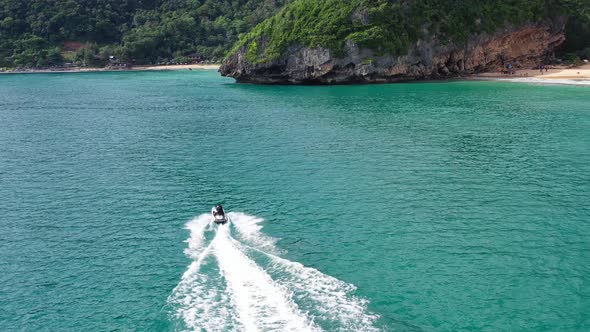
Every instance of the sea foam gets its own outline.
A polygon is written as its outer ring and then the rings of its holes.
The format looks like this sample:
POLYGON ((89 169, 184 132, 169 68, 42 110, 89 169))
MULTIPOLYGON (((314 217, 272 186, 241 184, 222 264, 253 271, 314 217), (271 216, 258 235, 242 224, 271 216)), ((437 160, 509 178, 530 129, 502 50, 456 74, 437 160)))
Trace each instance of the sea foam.
POLYGON ((194 331, 203 329, 209 331, 320 331, 325 329, 344 331, 370 331, 377 330, 374 326, 377 316, 368 312, 366 300, 353 296, 356 287, 298 263, 279 257, 281 252, 276 246, 276 239, 262 233, 263 219, 242 213, 227 213, 231 221, 225 225, 214 226, 209 215, 201 215, 188 222, 185 227, 191 232, 185 254, 193 260, 168 299, 171 319, 175 322, 178 330, 194 331), (236 237, 231 236, 234 230, 236 237))

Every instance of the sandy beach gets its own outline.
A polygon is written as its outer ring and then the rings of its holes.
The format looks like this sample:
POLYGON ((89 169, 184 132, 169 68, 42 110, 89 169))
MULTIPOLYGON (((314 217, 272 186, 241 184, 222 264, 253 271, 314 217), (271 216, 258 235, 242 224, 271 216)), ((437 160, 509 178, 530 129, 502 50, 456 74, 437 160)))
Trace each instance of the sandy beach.
POLYGON ((586 64, 581 66, 572 68, 561 66, 550 67, 548 70, 541 73, 539 69, 526 69, 516 70, 513 75, 508 75, 497 72, 484 73, 472 76, 475 79, 485 79, 505 81, 516 82, 524 82, 544 84, 556 84, 579 85, 590 85, 590 64, 586 64))
POLYGON ((198 69, 215 70, 219 69, 220 65, 218 64, 190 64, 188 65, 172 65, 150 66, 134 66, 131 70, 187 70, 198 69))
POLYGON ((129 71, 150 71, 173 70, 217 70, 221 66, 218 64, 191 64, 187 65, 158 65, 144 66, 122 67, 106 67, 102 68, 94 67, 51 68, 43 69, 30 69, 14 70, 0 71, 0 74, 10 74, 43 73, 65 73, 88 72, 106 72, 129 71))

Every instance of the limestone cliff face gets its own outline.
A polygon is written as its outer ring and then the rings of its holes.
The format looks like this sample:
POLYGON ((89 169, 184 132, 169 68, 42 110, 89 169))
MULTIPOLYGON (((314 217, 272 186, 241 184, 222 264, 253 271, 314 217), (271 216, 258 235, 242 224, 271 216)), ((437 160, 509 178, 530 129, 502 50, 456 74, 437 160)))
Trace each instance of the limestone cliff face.
MULTIPOLYGON (((508 63, 512 63, 515 67, 537 65, 541 59, 549 54, 565 40, 564 30, 565 20, 558 19, 519 27, 509 27, 490 35, 486 34, 473 35, 466 43, 460 45, 450 42, 445 42, 433 37, 415 42, 405 56, 375 55, 371 50, 360 48, 349 40, 346 44, 346 56, 337 58, 327 49, 321 47, 311 48, 295 45, 291 46, 283 56, 273 61, 253 65, 245 59, 248 49, 244 46, 227 58, 220 69, 221 75, 235 78, 239 82, 247 82, 265 84, 332 84, 355 83, 375 83, 448 78, 462 76, 487 71, 501 70, 508 63)), ((263 47, 264 39, 257 43, 263 47)))

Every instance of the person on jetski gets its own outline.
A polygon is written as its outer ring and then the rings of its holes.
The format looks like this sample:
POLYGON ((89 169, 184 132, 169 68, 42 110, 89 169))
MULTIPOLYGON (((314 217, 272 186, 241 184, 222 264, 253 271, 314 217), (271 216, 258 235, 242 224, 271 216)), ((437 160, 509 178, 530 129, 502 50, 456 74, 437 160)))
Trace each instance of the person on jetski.
POLYGON ((224 216, 224 212, 223 207, 219 204, 215 206, 213 212, 214 216, 220 216, 218 215, 224 216))

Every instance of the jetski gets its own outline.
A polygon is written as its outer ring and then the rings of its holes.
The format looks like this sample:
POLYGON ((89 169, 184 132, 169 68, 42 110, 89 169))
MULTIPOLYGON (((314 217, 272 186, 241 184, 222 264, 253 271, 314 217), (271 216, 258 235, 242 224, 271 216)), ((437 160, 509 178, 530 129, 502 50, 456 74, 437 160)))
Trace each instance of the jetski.
POLYGON ((212 208, 212 212, 213 220, 216 224, 220 224, 222 225, 228 222, 228 219, 223 208, 220 204, 218 204, 212 208))

